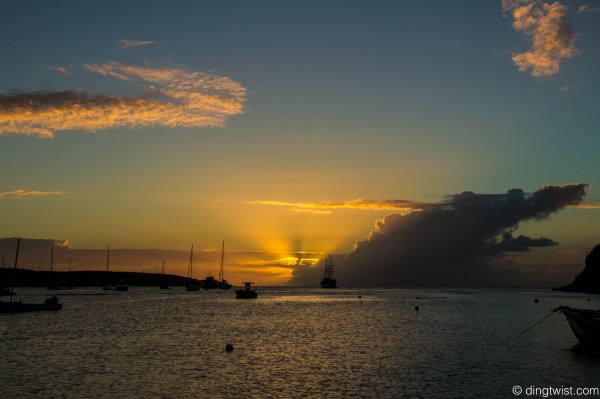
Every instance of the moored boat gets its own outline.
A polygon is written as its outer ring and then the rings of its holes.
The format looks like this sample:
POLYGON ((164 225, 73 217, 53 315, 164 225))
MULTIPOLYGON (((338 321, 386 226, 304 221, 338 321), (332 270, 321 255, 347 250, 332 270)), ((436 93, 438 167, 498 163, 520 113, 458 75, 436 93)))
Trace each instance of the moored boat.
POLYGON ((38 311, 57 311, 62 309, 62 304, 59 303, 58 298, 56 296, 46 299, 44 303, 34 303, 12 302, 0 302, 0 313, 16 313, 38 311))
POLYGON ((322 288, 337 288, 336 281, 334 278, 334 269, 333 258, 331 254, 326 258, 325 263, 324 276, 320 284, 322 288))
POLYGON ((251 282, 245 282, 244 284, 245 288, 244 289, 236 290, 236 299, 252 299, 257 298, 258 294, 256 290, 251 289, 251 282))
POLYGON ((44 303, 24 303, 21 301, 14 301, 13 299, 16 274, 20 243, 20 238, 18 238, 13 272, 13 282, 11 290, 10 300, 7 302, 0 302, 0 313, 15 313, 41 311, 57 311, 62 309, 62 304, 60 304, 58 298, 54 296, 45 300, 44 303))
POLYGON ((115 291, 128 291, 129 287, 128 283, 125 281, 118 281, 116 285, 115 286, 115 291))
POLYGON ((224 278, 224 240, 222 246, 220 267, 219 278, 217 279, 210 275, 205 278, 202 282, 202 288, 206 290, 211 289, 220 289, 224 290, 229 289, 233 286, 227 282, 224 278))
POLYGON ((600 310, 591 310, 587 309, 573 308, 566 306, 562 306, 553 310, 563 313, 576 337, 577 337, 582 345, 600 347, 600 310))

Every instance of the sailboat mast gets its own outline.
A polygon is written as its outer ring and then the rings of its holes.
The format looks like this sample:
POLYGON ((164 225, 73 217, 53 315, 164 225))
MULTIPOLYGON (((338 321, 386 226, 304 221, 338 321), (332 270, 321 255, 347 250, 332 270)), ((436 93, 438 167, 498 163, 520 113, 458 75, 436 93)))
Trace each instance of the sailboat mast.
MULTIPOLYGON (((18 238, 15 259, 12 284, 11 294, 14 293, 15 281, 16 280, 17 264, 18 257, 20 244, 20 238, 18 238)), ((13 295, 10 295, 10 302, 12 302, 13 295)))
POLYGON ((107 257, 106 270, 108 274, 109 268, 110 252, 110 245, 108 245, 107 252, 107 257))
POLYGON ((191 280, 193 272, 193 245, 192 243, 191 249, 189 262, 188 273, 188 278, 191 280))
POLYGON ((223 277, 224 271, 224 242, 223 240, 222 245, 221 261, 220 265, 219 280, 222 281, 223 281, 224 275, 223 277))

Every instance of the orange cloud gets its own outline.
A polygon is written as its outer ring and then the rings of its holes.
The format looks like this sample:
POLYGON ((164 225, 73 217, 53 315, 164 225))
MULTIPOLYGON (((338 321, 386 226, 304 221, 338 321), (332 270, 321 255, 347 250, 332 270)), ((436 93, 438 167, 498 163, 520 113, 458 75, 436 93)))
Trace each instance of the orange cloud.
POLYGON ((28 197, 44 196, 55 195, 63 195, 66 193, 59 191, 32 191, 21 189, 13 191, 7 192, 0 192, 0 199, 22 199, 28 197))
POLYGON ((99 130, 120 127, 132 128, 154 126, 177 127, 223 127, 228 117, 242 113, 245 99, 245 88, 229 78, 200 72, 190 72, 181 67, 157 68, 129 66, 114 62, 104 64, 85 64, 84 67, 89 71, 103 76, 137 84, 141 82, 145 87, 144 94, 132 97, 115 96, 74 91, 19 93, 0 97, 0 134, 16 134, 52 138, 55 131, 79 130, 91 132, 99 130))
POLYGON ((512 59, 521 73, 531 69, 532 76, 545 77, 553 75, 559 72, 561 60, 571 58, 579 53, 573 44, 576 34, 566 18, 567 7, 558 2, 550 4, 533 0, 503 0, 502 5, 505 12, 510 12, 514 19, 513 25, 514 29, 524 34, 532 43, 530 50, 513 56, 512 59))
POLYGON ((288 202, 268 200, 249 202, 251 204, 290 207, 293 211, 300 212, 306 212, 316 214, 331 214, 334 209, 341 209, 378 210, 388 210, 406 212, 421 210, 424 204, 403 200, 388 200, 380 201, 374 200, 356 199, 351 201, 333 202, 307 203, 295 202, 288 202))
POLYGON ((587 209, 600 209, 600 203, 594 202, 583 202, 579 204, 567 206, 567 208, 587 209))

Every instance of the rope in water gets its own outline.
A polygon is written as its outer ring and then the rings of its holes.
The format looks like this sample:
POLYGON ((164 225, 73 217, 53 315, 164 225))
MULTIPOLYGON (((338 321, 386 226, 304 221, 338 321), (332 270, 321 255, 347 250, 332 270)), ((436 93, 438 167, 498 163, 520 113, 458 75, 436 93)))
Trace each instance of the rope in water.
POLYGON ((545 320, 557 312, 554 309, 550 314, 546 316, 542 319, 530 327, 525 330, 515 337, 516 338, 520 337, 522 335, 530 330, 545 320))

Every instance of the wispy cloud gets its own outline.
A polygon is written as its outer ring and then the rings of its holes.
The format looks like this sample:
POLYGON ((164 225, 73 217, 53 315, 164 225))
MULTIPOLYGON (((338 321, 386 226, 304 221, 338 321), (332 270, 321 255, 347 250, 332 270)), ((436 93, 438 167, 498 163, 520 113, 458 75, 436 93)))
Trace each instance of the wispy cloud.
POLYGON ((34 191, 22 189, 6 192, 0 192, 0 199, 22 199, 28 197, 50 196, 53 195, 63 195, 66 193, 59 191, 34 191))
POLYGON ((331 214, 333 210, 345 209, 368 210, 374 210, 378 211, 385 210, 404 212, 409 212, 423 209, 423 207, 430 205, 412 201, 402 200, 375 200, 356 199, 348 201, 334 202, 304 203, 305 202, 288 202, 272 200, 253 201, 248 203, 262 205, 287 207, 296 212, 305 212, 315 214, 331 214))
POLYGON ((151 45, 156 43, 156 41, 137 41, 122 39, 124 40, 121 40, 117 41, 117 45, 121 48, 136 47, 140 46, 151 45))
POLYGON ((77 91, 15 93, 0 96, 0 135, 7 134, 27 135, 50 138, 57 131, 80 130, 91 132, 103 129, 122 127, 130 128, 155 126, 174 127, 223 127, 228 117, 242 113, 245 99, 245 88, 230 78, 201 72, 190 72, 179 66, 159 68, 132 66, 111 62, 104 64, 84 64, 87 70, 105 77, 144 86, 144 92, 136 96, 127 97, 77 91))
POLYGON ((512 59, 519 71, 524 72, 530 70, 532 75, 538 77, 545 77, 553 75, 559 72, 561 60, 573 57, 579 53, 573 44, 576 34, 566 17, 567 7, 559 2, 549 4, 539 0, 502 0, 502 7, 505 12, 510 12, 514 19, 513 25, 514 29, 523 34, 531 41, 531 47, 529 51, 514 55, 512 59))
POLYGON ((73 67, 72 65, 63 65, 65 66, 51 67, 47 67, 47 69, 57 73, 59 73, 67 76, 71 74, 71 71, 73 67))
POLYGON ((579 13, 595 13, 600 12, 600 7, 591 7, 587 5, 583 5, 579 7, 577 11, 579 13))

